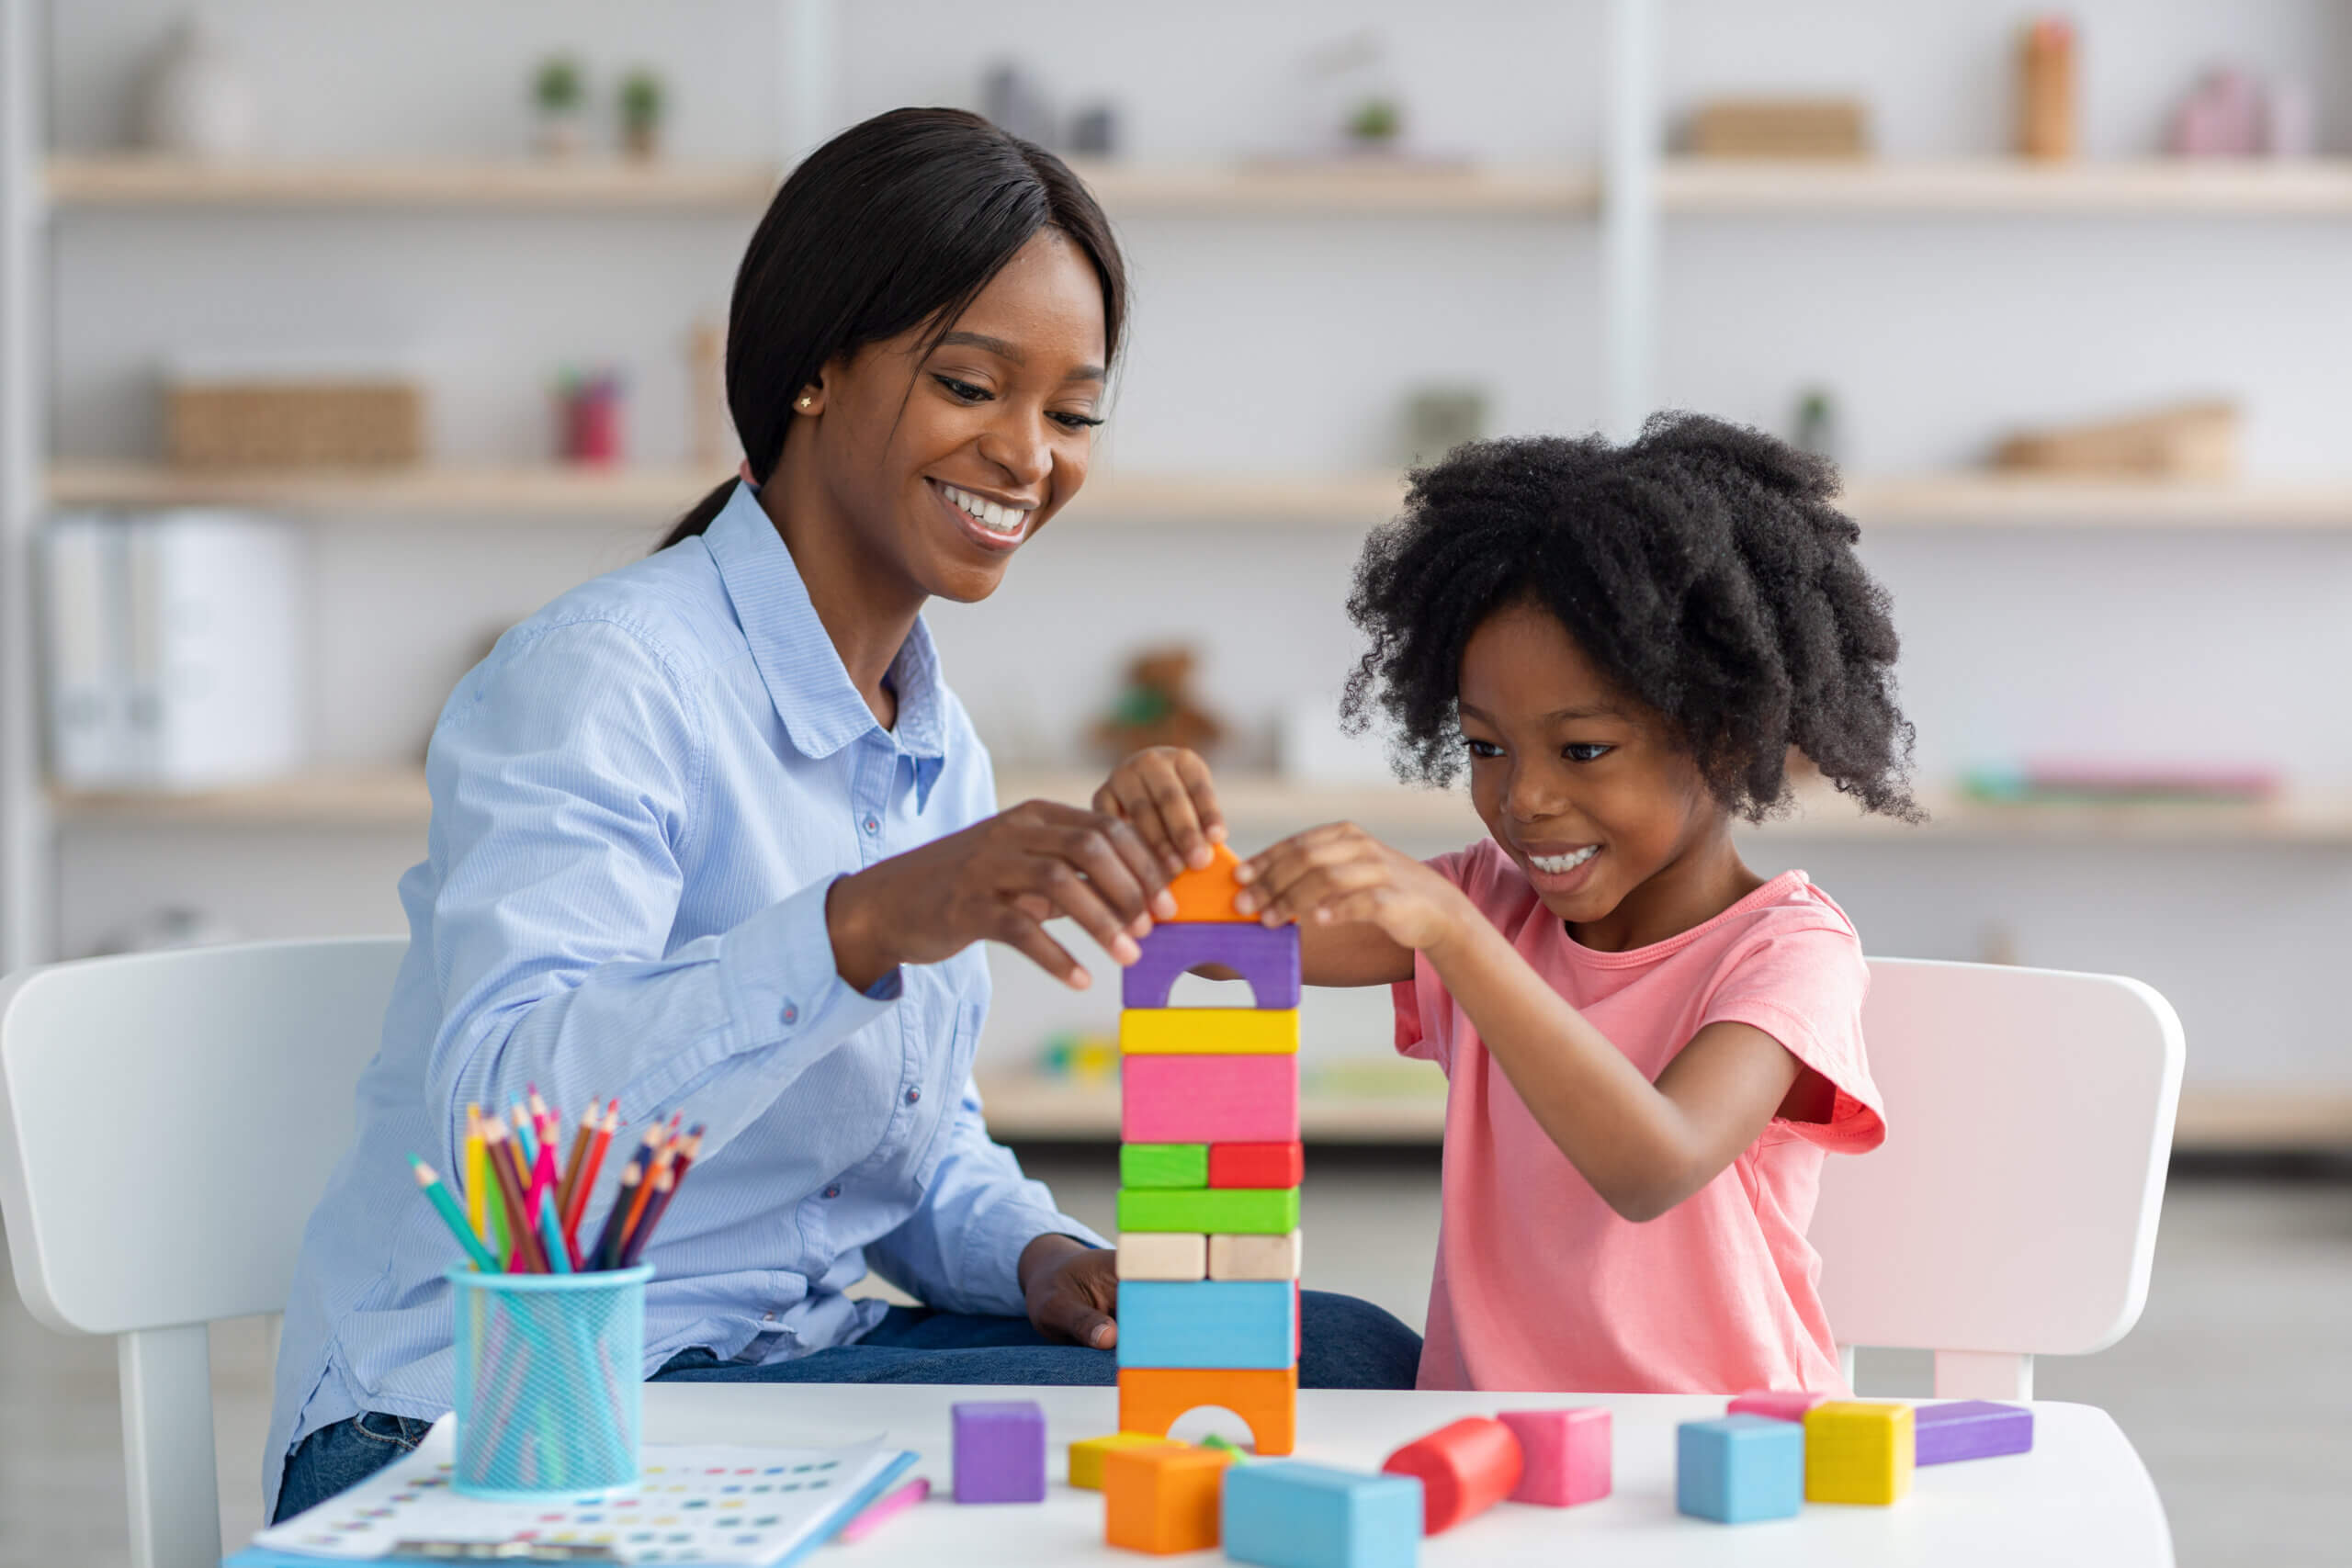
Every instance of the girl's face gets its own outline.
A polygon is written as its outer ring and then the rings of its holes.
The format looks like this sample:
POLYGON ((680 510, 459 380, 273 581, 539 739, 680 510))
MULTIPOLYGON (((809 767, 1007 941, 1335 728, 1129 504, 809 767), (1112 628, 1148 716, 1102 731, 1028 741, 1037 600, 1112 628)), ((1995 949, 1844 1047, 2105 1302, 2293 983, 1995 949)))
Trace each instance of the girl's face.
POLYGON ((1476 807, 1493 838, 1526 874, 1549 911, 1574 928, 1606 920, 1628 898, 1711 839, 1725 839, 1726 815, 1660 716, 1625 698, 1604 680, 1555 615, 1521 604, 1497 611, 1476 629, 1464 647, 1459 680, 1459 709, 1476 807))
POLYGON ((869 345, 826 372, 808 411, 818 477, 834 510, 849 521, 854 546, 925 595, 974 603, 993 593, 1012 557, 1081 488, 1104 390, 1105 332, 1101 282, 1083 252, 1057 229, 1033 236, 926 353, 927 329, 869 345))

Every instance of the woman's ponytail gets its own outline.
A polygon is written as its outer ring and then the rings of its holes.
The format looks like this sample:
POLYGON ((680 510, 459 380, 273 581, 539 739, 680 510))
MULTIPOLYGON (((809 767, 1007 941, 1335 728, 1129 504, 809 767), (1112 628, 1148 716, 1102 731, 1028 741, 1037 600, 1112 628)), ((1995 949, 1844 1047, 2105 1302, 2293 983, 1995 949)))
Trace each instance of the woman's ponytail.
POLYGON ((710 492, 681 517, 656 549, 665 549, 687 538, 701 535, 722 512, 731 498, 740 480, 731 477, 710 492))

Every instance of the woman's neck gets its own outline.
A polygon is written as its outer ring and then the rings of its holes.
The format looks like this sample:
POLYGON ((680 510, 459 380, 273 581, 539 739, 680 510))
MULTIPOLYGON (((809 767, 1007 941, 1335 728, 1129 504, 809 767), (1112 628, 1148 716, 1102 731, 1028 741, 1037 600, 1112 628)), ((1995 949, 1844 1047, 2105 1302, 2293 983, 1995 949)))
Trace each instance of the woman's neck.
POLYGON ((793 479, 815 466, 786 464, 759 491, 758 500, 791 556, 815 613, 857 691, 884 728, 895 728, 898 697, 888 682, 888 671, 912 629, 926 595, 862 546, 862 536, 812 479, 793 479))

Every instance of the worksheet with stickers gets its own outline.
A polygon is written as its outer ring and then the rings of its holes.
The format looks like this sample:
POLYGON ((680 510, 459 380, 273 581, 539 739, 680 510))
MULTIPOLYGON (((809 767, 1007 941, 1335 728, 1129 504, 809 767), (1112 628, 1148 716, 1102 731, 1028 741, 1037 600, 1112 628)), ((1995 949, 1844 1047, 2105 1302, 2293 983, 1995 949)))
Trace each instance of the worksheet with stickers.
POLYGON ((638 1483, 601 1493, 557 1495, 531 1503, 492 1502, 457 1495, 449 1487, 454 1444, 453 1419, 444 1416, 412 1455, 350 1490, 254 1537, 262 1552, 325 1560, 365 1561, 408 1555, 428 1546, 521 1542, 603 1547, 623 1563, 771 1564, 832 1533, 911 1462, 913 1456, 879 1439, 838 1449, 791 1449, 732 1446, 648 1446, 638 1483))

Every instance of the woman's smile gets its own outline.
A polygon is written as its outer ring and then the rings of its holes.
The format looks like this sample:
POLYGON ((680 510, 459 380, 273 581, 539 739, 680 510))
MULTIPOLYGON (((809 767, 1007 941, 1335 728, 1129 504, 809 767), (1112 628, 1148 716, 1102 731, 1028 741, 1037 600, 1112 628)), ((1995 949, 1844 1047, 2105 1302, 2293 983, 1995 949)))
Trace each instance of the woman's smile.
POLYGON ((1003 499, 933 479, 926 481, 958 528, 981 547, 993 551, 1010 551, 1023 542, 1038 507, 1036 502, 1003 499))

